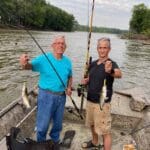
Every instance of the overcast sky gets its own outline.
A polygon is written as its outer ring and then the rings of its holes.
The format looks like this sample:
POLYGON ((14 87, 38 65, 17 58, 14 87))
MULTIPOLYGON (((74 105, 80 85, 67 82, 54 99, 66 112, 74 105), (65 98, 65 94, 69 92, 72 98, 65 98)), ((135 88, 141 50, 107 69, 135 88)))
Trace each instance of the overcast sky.
MULTIPOLYGON (((129 27, 129 23, 130 17, 131 19, 133 5, 137 5, 138 4, 143 3, 147 6, 150 7, 150 0, 95 0, 95 6, 93 24, 94 26, 109 27, 124 29, 128 29, 129 27)), ((45 0, 51 4, 56 6, 74 15, 75 19, 80 23, 78 24, 87 25, 88 19, 88 1, 89 1, 90 5, 89 6, 89 11, 90 9, 91 11, 92 3, 93 0, 47 0, 45 0)), ((91 14, 91 12, 90 10, 90 14, 91 14)))

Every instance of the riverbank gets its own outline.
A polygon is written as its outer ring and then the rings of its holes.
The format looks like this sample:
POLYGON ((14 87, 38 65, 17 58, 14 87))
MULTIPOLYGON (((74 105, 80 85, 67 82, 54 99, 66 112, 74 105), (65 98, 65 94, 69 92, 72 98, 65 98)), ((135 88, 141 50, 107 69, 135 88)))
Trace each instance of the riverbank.
MULTIPOLYGON (((23 26, 22 26, 17 25, 19 26, 15 25, 17 26, 10 25, 4 25, 0 24, 0 31, 5 31, 6 33, 6 30, 11 30, 9 31, 14 30, 19 30, 17 31, 23 30, 27 30, 38 31, 41 32, 39 31, 43 32, 41 31, 48 32, 55 32, 53 30, 47 29, 41 29, 31 28, 23 26)), ((59 32, 59 31, 58 30, 58 32, 59 32)))
POLYGON ((141 44, 146 45, 150 45, 150 36, 149 36, 142 34, 138 34, 128 33, 124 33, 126 34, 122 34, 121 33, 120 38, 123 39, 136 40, 140 42, 141 44))
POLYGON ((130 39, 143 40, 150 40, 150 36, 148 35, 142 34, 138 34, 128 33, 130 32, 122 34, 121 35, 121 39, 130 39))
POLYGON ((5 30, 10 29, 16 29, 16 27, 11 25, 0 24, 0 30, 4 30, 3 29, 5 30))
MULTIPOLYGON (((129 32, 127 30, 123 30, 115 28, 99 27, 93 26, 92 32, 95 33, 97 33, 106 34, 104 33, 108 34, 106 33, 111 34, 121 34, 129 32)), ((71 31, 66 31, 69 32, 86 32, 86 34, 89 30, 89 27, 88 27, 84 25, 78 25, 78 27, 77 27, 71 31)), ((19 30, 24 28, 22 27, 24 26, 20 27, 16 25, 17 26, 10 25, 6 25, 0 24, 0 30, 3 29, 11 29, 9 30, 13 29, 17 29, 19 30)), ((32 30, 41 31, 48 31, 63 32, 67 32, 65 31, 59 31, 55 30, 57 31, 50 29, 35 28, 31 27, 23 27, 26 29, 30 28, 28 29, 32 30)))

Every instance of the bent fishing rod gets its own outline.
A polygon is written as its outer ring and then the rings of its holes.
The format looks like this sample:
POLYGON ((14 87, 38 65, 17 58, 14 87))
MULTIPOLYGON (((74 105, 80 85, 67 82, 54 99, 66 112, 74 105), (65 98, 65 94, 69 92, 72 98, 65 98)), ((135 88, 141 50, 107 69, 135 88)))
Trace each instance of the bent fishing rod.
MULTIPOLYGON (((65 88, 66 88, 66 87, 62 79, 54 66, 50 60, 47 56, 46 54, 40 45, 37 41, 33 36, 29 30, 24 27, 26 26, 20 25, 15 26, 13 25, 9 25, 16 28, 20 27, 18 28, 25 30, 30 36, 35 43, 39 48, 44 55, 47 60, 48 61, 50 65, 53 69, 60 81, 65 88)), ((71 100, 74 106, 74 107, 79 115, 81 119, 84 119, 82 115, 81 116, 80 111, 76 104, 74 100, 70 95, 69 97, 71 100)), ((5 12, 3 9, 2 10, 5 12)))
MULTIPOLYGON (((54 71, 62 84, 65 88, 66 88, 66 87, 62 79, 54 66, 51 61, 47 56, 43 49, 42 48, 37 41, 33 36, 29 30, 25 29, 25 27, 23 26, 19 26, 20 28, 25 30, 30 36, 39 48, 44 55, 47 60, 54 71)), ((76 104, 74 100, 70 95, 69 97, 71 100, 74 106, 74 107, 82 120, 84 119, 80 112, 80 111, 76 104)))
MULTIPOLYGON (((51 61, 47 56, 43 49, 42 48, 37 41, 33 36, 31 33, 32 32, 28 32, 30 31, 28 30, 24 28, 24 29, 30 36, 39 48, 44 55, 47 60, 48 61, 50 65, 53 69, 60 81, 65 88, 66 88, 66 87, 62 79, 54 66, 51 61)), ((80 111, 76 104, 74 100, 70 95, 69 97, 71 100, 73 104, 81 119, 83 119, 83 117, 80 113, 80 111)))

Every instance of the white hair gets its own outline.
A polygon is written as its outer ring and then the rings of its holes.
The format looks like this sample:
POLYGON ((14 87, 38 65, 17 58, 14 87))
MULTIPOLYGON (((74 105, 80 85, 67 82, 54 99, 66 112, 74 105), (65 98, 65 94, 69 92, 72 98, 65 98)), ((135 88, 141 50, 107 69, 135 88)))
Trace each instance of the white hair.
POLYGON ((108 43, 109 49, 111 46, 110 38, 105 37, 101 37, 103 38, 98 39, 97 46, 99 46, 100 42, 103 41, 107 41, 108 43))
POLYGON ((52 43, 52 44, 56 42, 56 40, 60 39, 64 39, 65 41, 65 36, 61 35, 56 35, 53 40, 52 43))

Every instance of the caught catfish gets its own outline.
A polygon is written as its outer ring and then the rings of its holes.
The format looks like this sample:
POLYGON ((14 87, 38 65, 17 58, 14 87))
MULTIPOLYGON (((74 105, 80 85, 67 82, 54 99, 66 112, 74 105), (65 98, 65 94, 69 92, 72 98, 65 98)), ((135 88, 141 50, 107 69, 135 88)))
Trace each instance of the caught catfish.
POLYGON ((31 108, 29 101, 27 89, 27 83, 25 81, 23 84, 22 93, 22 97, 23 103, 27 109, 31 108))
POLYGON ((103 104, 104 106, 105 101, 107 98, 107 92, 106 79, 104 79, 103 87, 102 88, 100 96, 100 105, 99 103, 100 107, 100 111, 101 110, 103 109, 103 104))

